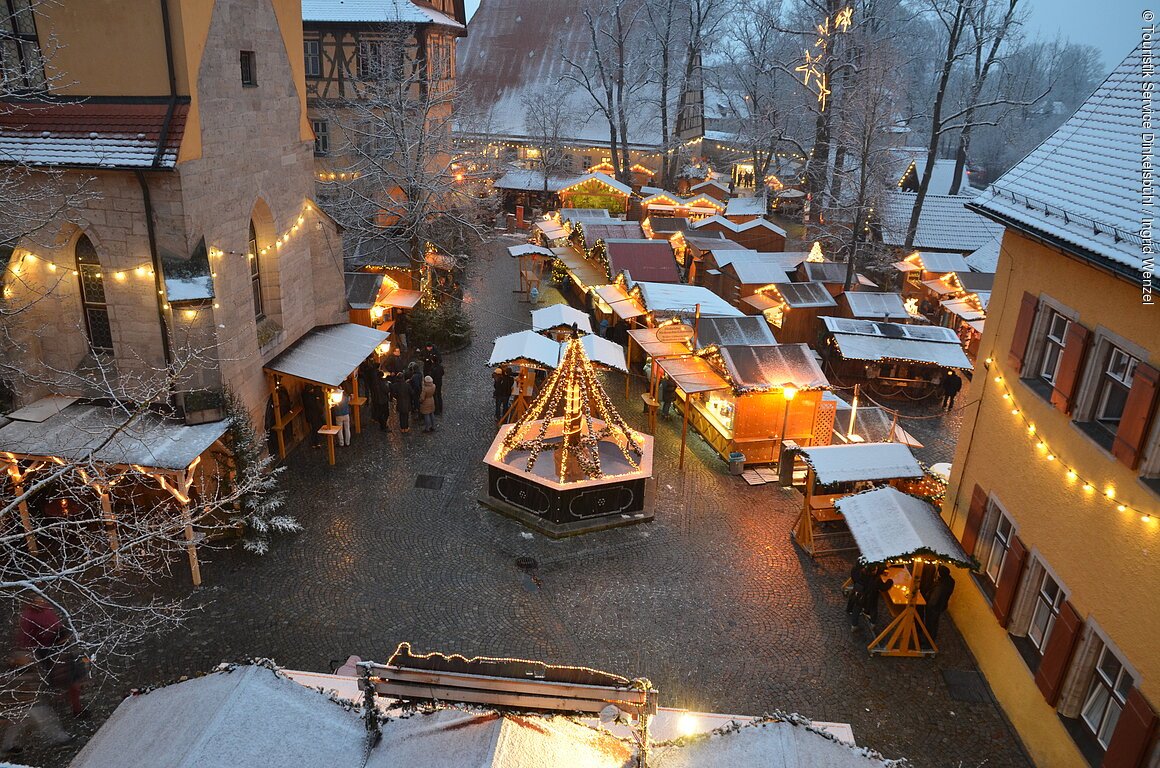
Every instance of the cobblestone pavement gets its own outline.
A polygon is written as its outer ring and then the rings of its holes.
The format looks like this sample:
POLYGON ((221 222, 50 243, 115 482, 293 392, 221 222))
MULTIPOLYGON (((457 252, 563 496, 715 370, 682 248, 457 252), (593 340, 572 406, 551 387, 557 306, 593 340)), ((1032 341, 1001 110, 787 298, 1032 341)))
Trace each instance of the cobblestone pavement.
MULTIPOLYGON (((648 524, 554 542, 480 506, 485 474, 480 459, 494 434, 487 359, 494 336, 528 327, 528 305, 515 301, 515 271, 502 238, 491 244, 472 267, 466 301, 475 323, 475 344, 447 357, 447 404, 436 434, 364 431, 330 469, 319 452, 301 447, 287 462, 290 509, 306 527, 303 533, 278 540, 264 558, 230 548, 205 553, 205 587, 189 596, 200 609, 184 627, 141 648, 130 667, 94 691, 96 715, 82 727, 93 731, 129 687, 164 682, 207 670, 221 661, 262 656, 292 668, 326 671, 330 661, 354 654, 383 661, 403 639, 420 649, 517 656, 592 666, 631 676, 647 676, 660 688, 662 705, 731 713, 796 711, 820 720, 851 722, 858 742, 925 768, 1030 765, 995 703, 952 700, 942 673, 976 668, 949 616, 943 621, 942 652, 935 660, 869 658, 866 632, 850 635, 840 590, 851 560, 833 557, 812 561, 792 544, 789 535, 801 496, 772 485, 751 487, 725 473, 724 463, 692 432, 684 474, 677 471, 680 422, 661 422, 656 443, 656 521, 648 524), (418 473, 445 478, 438 490, 415 488, 418 473), (539 561, 533 576, 515 568, 521 555, 539 561)), ((919 453, 929 461, 949 459, 952 443, 937 436, 943 422, 925 421, 913 430, 929 447, 919 453)), ((607 387, 623 406, 623 378, 609 374, 607 387)), ((637 404, 622 411, 643 428, 637 404)), ((44 755, 43 765, 64 760, 60 753, 44 755)), ((560 300, 551 289, 544 301, 560 300)))

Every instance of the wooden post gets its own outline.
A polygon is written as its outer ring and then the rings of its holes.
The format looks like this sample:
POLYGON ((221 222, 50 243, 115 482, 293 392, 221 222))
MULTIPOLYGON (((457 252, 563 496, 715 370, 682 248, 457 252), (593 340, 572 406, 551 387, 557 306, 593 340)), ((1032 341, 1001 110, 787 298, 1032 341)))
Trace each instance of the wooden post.
POLYGON ((689 416, 689 412, 692 406, 691 401, 692 395, 686 393, 683 411, 683 418, 681 438, 681 445, 679 463, 679 469, 683 471, 683 466, 686 447, 687 431, 689 416))
POLYGON ((922 562, 915 562, 906 604, 903 609, 890 623, 868 646, 869 653, 886 656, 917 657, 937 654, 938 648, 917 611, 922 562), (924 648, 923 637, 928 647, 924 648))
POLYGON ((116 520, 111 505, 111 500, 107 491, 94 484, 94 488, 98 493, 105 527, 113 557, 114 568, 120 568, 119 547, 119 537, 116 527, 116 520))
POLYGON ((806 491, 804 495, 803 510, 793 534, 798 544, 812 556, 815 556, 812 522, 810 515, 810 507, 815 485, 815 474, 811 466, 807 471, 806 491))
MULTIPOLYGON (((22 498, 18 503, 18 510, 25 533, 26 543, 31 554, 38 554, 38 548, 26 500, 22 498)), ((18 498, 22 497, 24 493, 23 483, 24 477, 19 468, 18 464, 13 460, 8 463, 8 472, 12 482, 14 495, 18 498)))
POLYGON ((201 586, 202 580, 199 561, 196 549, 196 545, 195 534, 190 513, 188 504, 181 504, 181 513, 184 526, 184 534, 191 573, 192 582, 195 587, 201 586))
POLYGON ((351 403, 353 410, 353 422, 355 434, 361 433, 361 404, 362 400, 359 393, 359 383, 358 368, 350 377, 352 393, 351 399, 351 403))
POLYGON ((277 377, 272 373, 267 370, 267 376, 272 398, 274 414, 274 429, 276 436, 276 441, 280 458, 285 459, 287 454, 283 430, 281 409, 277 383, 277 377))
POLYGON ((625 399, 628 400, 630 396, 630 389, 632 361, 632 348, 633 338, 629 334, 626 341, 626 368, 625 391, 625 399))
POLYGON ((324 399, 324 410, 326 422, 326 430, 328 462, 331 466, 335 466, 335 435, 333 431, 334 426, 332 415, 332 407, 329 398, 329 392, 324 389, 322 395, 324 399))

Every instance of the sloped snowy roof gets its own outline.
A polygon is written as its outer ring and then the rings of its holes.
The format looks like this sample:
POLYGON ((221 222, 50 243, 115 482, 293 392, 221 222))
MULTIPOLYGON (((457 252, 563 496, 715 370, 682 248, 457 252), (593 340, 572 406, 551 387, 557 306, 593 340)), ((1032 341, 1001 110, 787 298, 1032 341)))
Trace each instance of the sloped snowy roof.
POLYGON ((696 306, 700 305, 701 316, 711 315, 731 317, 743 316, 742 312, 707 288, 694 285, 647 282, 639 282, 634 285, 640 286, 644 306, 649 312, 670 313, 693 313, 696 306))
POLYGON ((229 422, 225 421, 192 426, 152 413, 145 413, 132 419, 121 409, 75 402, 39 422, 12 421, 0 429, 0 451, 29 456, 54 456, 69 460, 85 461, 89 458, 98 463, 123 466, 134 465, 160 469, 184 470, 226 432, 229 422))
POLYGON ((387 332, 351 323, 342 323, 325 326, 317 326, 302 336, 292 345, 263 367, 269 370, 332 387, 338 387, 388 336, 387 332))
POLYGON ((350 309, 370 309, 374 304, 380 292, 384 277, 383 273, 355 272, 346 272, 344 276, 347 303, 350 309))
POLYGON ((189 277, 181 278, 165 276, 164 281, 166 298, 172 303, 185 301, 208 300, 214 298, 213 280, 209 274, 201 277, 189 277))
MULTIPOLYGON (((529 329, 499 337, 495 340, 488 365, 492 367, 524 360, 535 362, 549 369, 554 369, 562 358, 567 342, 558 342, 529 329)), ((581 343, 590 360, 596 364, 622 371, 627 370, 623 347, 592 333, 581 337, 581 343)))
POLYGON ((573 178, 561 189, 566 189, 570 187, 578 186, 593 182, 599 183, 625 195, 631 195, 632 191, 631 187, 608 175, 600 172, 592 172, 582 176, 573 178))
POLYGON ((755 197, 731 198, 727 203, 725 212, 725 216, 740 216, 745 215, 764 216, 767 211, 768 206, 768 202, 765 197, 759 196, 755 197))
POLYGON ((776 341, 767 321, 762 316, 745 316, 741 317, 702 317, 697 326, 696 347, 703 348, 714 345, 776 345, 776 341))
POLYGON ((844 517, 865 561, 875 563, 902 559, 918 555, 931 555, 967 567, 971 566, 971 560, 940 516, 938 510, 929 503, 891 487, 884 487, 837 499, 834 504, 844 517))
POLYGON ((824 283, 844 283, 848 266, 844 263, 832 262, 807 262, 804 265, 805 274, 809 280, 824 283))
POLYGON ((691 227, 696 230, 702 230, 706 232, 713 231, 717 228, 724 229, 736 233, 741 233, 757 228, 767 229, 784 237, 788 234, 784 229, 764 218, 760 215, 756 218, 741 223, 733 222, 719 214, 691 223, 691 227))
POLYGON ((868 749, 848 745, 820 733, 804 724, 781 720, 751 723, 703 738, 687 740, 678 747, 667 747, 662 751, 664 768, 706 768, 710 766, 729 766, 733 768, 884 768, 897 764, 868 749))
POLYGON ((493 187, 500 189, 510 189, 524 191, 541 191, 556 192, 575 182, 575 177, 548 176, 545 184, 545 175, 539 171, 523 169, 511 169, 493 183, 493 187))
POLYGON ((170 116, 168 101, 159 99, 134 102, 94 98, 81 102, 21 102, 9 100, 0 105, 0 162, 13 162, 32 165, 57 165, 71 167, 117 168, 173 168, 176 162, 189 110, 188 99, 175 105, 170 116))
POLYGON ((791 282, 787 281, 777 281, 774 287, 788 306, 798 308, 836 306, 836 301, 821 282, 791 282))
POLYGON ((997 269, 1001 246, 1001 239, 994 239, 983 245, 965 257, 965 261, 972 270, 987 273, 995 273, 997 269))
MULTIPOLYGON (((921 212, 913 248, 967 253, 975 250, 993 240, 1001 239, 1003 232, 1002 226, 966 208, 965 204, 973 200, 965 196, 927 195, 921 212)), ((890 191, 881 196, 881 234, 883 244, 900 247, 904 244, 916 193, 890 191)))
POLYGON ((850 291, 843 293, 852 314, 855 319, 900 320, 910 319, 911 315, 906 311, 901 294, 889 292, 850 291))
MULTIPOLYGON (((935 159, 928 190, 928 194, 949 195, 955 176, 954 170, 957 162, 953 159, 935 159)), ((926 159, 923 155, 914 159, 914 165, 913 178, 908 180, 916 187, 920 183, 926 164, 926 159)), ((970 190, 968 185, 964 182, 960 187, 960 193, 970 190)))
POLYGON ((1140 281, 1144 258, 1138 233, 1145 210, 1141 195, 1141 114, 1145 113, 1145 86, 1152 76, 1145 74, 1138 45, 1068 121, 975 199, 970 206, 1014 228, 1046 237, 1084 257, 1106 265, 1140 281))
POLYGON ((970 369, 972 365, 963 351, 960 340, 952 329, 936 326, 906 325, 831 317, 821 317, 825 327, 832 335, 843 358, 847 359, 869 361, 898 360, 936 364, 947 368, 970 369))
POLYGON ((555 256, 549 248, 529 243, 507 247, 510 256, 514 258, 526 255, 535 254, 545 256, 550 258, 555 256))
POLYGON ((463 30, 463 25, 454 19, 433 9, 416 5, 406 0, 302 0, 302 9, 303 21, 310 22, 401 22, 422 24, 431 23, 463 30))
POLYGON ((558 210, 557 212, 561 222, 585 222, 595 220, 613 220, 607 209, 569 208, 565 207, 558 210))
POLYGON ((644 239, 643 232, 638 222, 632 221, 622 221, 614 219, 608 221, 597 219, 593 220, 586 220, 582 222, 585 247, 588 251, 593 249, 599 240, 617 239, 626 240, 644 239))
POLYGON ((801 448, 801 452, 808 464, 812 467, 819 482, 825 484, 860 481, 875 481, 906 478, 917 479, 923 476, 923 470, 908 447, 900 443, 867 443, 801 448))
POLYGON ((789 277, 780 264, 766 260, 749 257, 741 257, 730 260, 727 266, 735 273, 739 282, 748 285, 778 283, 784 283, 789 281, 789 277))
POLYGON ((718 349, 736 392, 760 391, 787 386, 792 386, 802 389, 829 388, 829 383, 808 346, 804 344, 787 344, 789 345, 766 346, 726 345, 718 349))
POLYGON ((962 255, 954 253, 919 252, 916 258, 920 260, 925 271, 941 273, 969 271, 969 266, 962 255))
POLYGON ((531 311, 532 327, 534 331, 549 330, 559 328, 570 328, 575 324, 581 333, 592 333, 591 321, 587 313, 565 304, 554 304, 554 305, 531 311))

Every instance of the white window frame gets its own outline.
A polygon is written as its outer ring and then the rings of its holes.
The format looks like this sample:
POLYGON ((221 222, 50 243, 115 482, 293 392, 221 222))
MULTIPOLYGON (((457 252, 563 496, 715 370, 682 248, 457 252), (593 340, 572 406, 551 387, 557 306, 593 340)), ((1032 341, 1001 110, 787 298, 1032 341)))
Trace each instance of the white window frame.
POLYGON ((1037 382, 1047 382, 1041 375, 1047 335, 1052 317, 1057 314, 1071 323, 1079 322, 1079 312, 1049 296, 1041 294, 1038 298, 1039 303, 1028 342, 1021 378, 1037 382))
POLYGON ((1139 345, 1101 326, 1095 329, 1077 391, 1074 420, 1078 422, 1088 422, 1094 420, 1100 381, 1103 375, 1110 346, 1117 347, 1138 360, 1149 360, 1149 351, 1139 345))
POLYGON ((1043 567, 1043 573, 1034 587, 1035 591, 1032 610, 1027 631, 1027 638, 1038 651, 1042 655, 1049 641, 1063 603, 1067 600, 1069 593, 1057 577, 1041 560, 1043 567), (1046 625, 1043 629, 1042 635, 1037 639, 1034 634, 1037 627, 1037 617, 1041 615, 1041 608, 1047 611, 1046 625), (1045 584, 1049 579, 1055 587, 1056 593, 1052 598, 1045 589, 1045 584))
POLYGON ((1091 680, 1080 709, 1079 718, 1105 750, 1108 748, 1118 720, 1126 704, 1128 693, 1139 681, 1138 677, 1116 649, 1105 641, 1096 660, 1091 680), (1094 724, 1089 717, 1089 710, 1097 701, 1097 697, 1101 692, 1105 696, 1094 724), (1105 659, 1109 656, 1114 660, 1119 668, 1113 679, 1103 668, 1105 659), (1115 706, 1115 718, 1108 721, 1114 705, 1115 706))
POLYGON ((1054 386, 1066 345, 1067 334, 1071 325, 1074 321, 1053 308, 1048 307, 1044 333, 1039 343, 1039 361, 1036 365, 1037 377, 1048 384, 1054 386), (1050 373, 1047 371, 1048 355, 1052 348, 1057 349, 1050 373), (1052 332, 1057 320, 1063 323, 1062 332, 1056 335, 1052 332))
POLYGON ((979 543, 976 548, 978 552, 980 547, 986 547, 985 558, 980 551, 979 561, 984 566, 979 572, 982 578, 986 579, 993 587, 997 587, 999 577, 1008 552, 1018 529, 1015 519, 1007 511, 996 496, 993 494, 988 496, 983 523, 980 530, 979 543), (997 539, 1003 546, 1003 552, 996 569, 993 579, 987 566, 992 560, 994 552, 993 548, 997 539), (1008 528, 1005 538, 998 536, 999 523, 1003 521, 1007 522, 1008 528))

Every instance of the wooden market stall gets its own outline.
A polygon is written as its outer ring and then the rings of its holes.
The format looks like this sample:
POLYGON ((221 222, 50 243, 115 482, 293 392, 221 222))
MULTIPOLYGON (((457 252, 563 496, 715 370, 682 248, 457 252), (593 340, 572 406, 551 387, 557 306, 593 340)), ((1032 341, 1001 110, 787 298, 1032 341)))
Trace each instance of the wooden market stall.
POLYGON ((924 471, 907 446, 900 443, 863 443, 800 448, 795 455, 807 465, 802 509, 791 535, 794 539, 811 557, 853 549, 853 543, 841 513, 835 508, 835 502, 844 496, 882 485, 894 485, 922 480, 924 471))
POLYGON ((690 222, 724 213, 726 204, 705 193, 696 194, 686 197, 666 191, 659 191, 643 198, 641 204, 644 219, 655 215, 687 218, 690 222))
POLYGON ((969 371, 973 365, 965 354, 958 336, 951 329, 935 326, 907 325, 823 316, 824 336, 820 351, 830 372, 842 386, 862 382, 880 395, 889 397, 905 392, 914 396, 924 396, 934 391, 948 370, 969 371))
POLYGON ((927 292, 926 281, 938 280, 953 272, 970 272, 970 267, 960 253, 944 253, 916 251, 892 265, 903 277, 901 289, 903 296, 920 298, 927 292))
POLYGON ((838 296, 839 315, 845 318, 874 321, 908 323, 914 322, 925 323, 925 319, 918 313, 916 300, 910 299, 905 301, 899 292, 862 291, 844 291, 838 296))
POLYGON ((775 335, 780 343, 794 343, 815 344, 818 336, 818 318, 837 313, 837 304, 832 296, 820 282, 778 282, 764 286, 741 300, 741 307, 748 312, 759 312, 774 329, 775 335))
POLYGON ((527 243, 507 247, 509 256, 518 260, 517 267, 517 279, 518 283, 517 292, 526 294, 529 299, 532 288, 536 288, 537 292, 541 292, 540 285, 544 275, 549 269, 556 256, 550 248, 536 244, 527 243))
POLYGON ((735 222, 723 216, 718 215, 699 220, 692 224, 692 232, 700 234, 715 232, 745 247, 761 252, 784 252, 787 232, 763 217, 753 218, 744 222, 735 222))
POLYGON ((329 401, 338 394, 344 383, 348 384, 353 416, 352 421, 354 432, 361 432, 360 409, 368 400, 359 393, 358 368, 363 361, 375 354, 386 354, 387 332, 350 323, 315 327, 275 358, 264 366, 274 408, 275 421, 271 429, 275 437, 280 458, 285 458, 292 443, 305 436, 305 431, 297 435, 293 426, 299 419, 309 424, 305 416, 302 396, 307 385, 320 387, 327 401, 323 403, 324 426, 317 431, 327 439, 327 458, 330 465, 335 465, 335 437, 340 429, 335 426, 329 401), (287 396, 293 405, 287 410, 281 400, 287 396))
POLYGON ((935 507, 926 501, 891 487, 884 487, 837 499, 837 511, 843 515, 861 554, 860 560, 867 564, 888 566, 882 576, 894 582, 886 597, 894 619, 866 646, 872 655, 910 657, 933 656, 939 651, 918 610, 926 601, 920 590, 924 569, 943 565, 973 569, 977 564, 964 550, 935 507))
POLYGON ((734 453, 745 454, 740 461, 745 464, 778 463, 783 446, 791 440, 798 445, 825 445, 831 441, 835 404, 822 398, 829 384, 808 347, 804 345, 721 345, 687 357, 654 359, 654 368, 670 376, 677 385, 677 403, 690 423, 724 460, 729 461, 734 453), (695 387, 687 388, 682 383, 689 380, 690 372, 696 374, 695 387))
POLYGON ((46 409, 37 403, 9 415, 11 421, 0 429, 0 455, 14 498, 22 499, 16 504, 28 551, 35 556, 39 550, 28 501, 23 494, 48 474, 71 463, 77 467, 73 474, 96 496, 115 568, 118 564, 121 545, 118 499, 122 494, 136 498, 148 489, 176 507, 177 523, 182 531, 193 585, 202 583, 197 547, 199 535, 190 509, 195 498, 212 499, 222 478, 232 477, 231 452, 222 441, 230 424, 225 420, 191 426, 151 411, 133 413, 130 409, 80 401, 73 398, 51 398, 55 406, 46 409))
POLYGON ((589 315, 566 304, 559 303, 531 311, 532 330, 560 341, 571 335, 573 327, 577 327, 581 334, 589 334, 593 332, 589 315))
POLYGON ((344 274, 346 293, 350 322, 391 333, 395 322, 399 316, 414 308, 423 297, 420 291, 401 288, 391 276, 383 272, 354 272, 344 274))
POLYGON ((666 240, 606 238, 602 240, 595 253, 601 257, 607 268, 610 279, 621 273, 629 275, 633 280, 669 283, 680 283, 680 273, 671 244, 666 240))
POLYGON ((558 192, 562 208, 602 209, 613 214, 619 214, 627 212, 629 199, 632 194, 631 187, 603 173, 597 172, 583 176, 564 187, 558 192))

